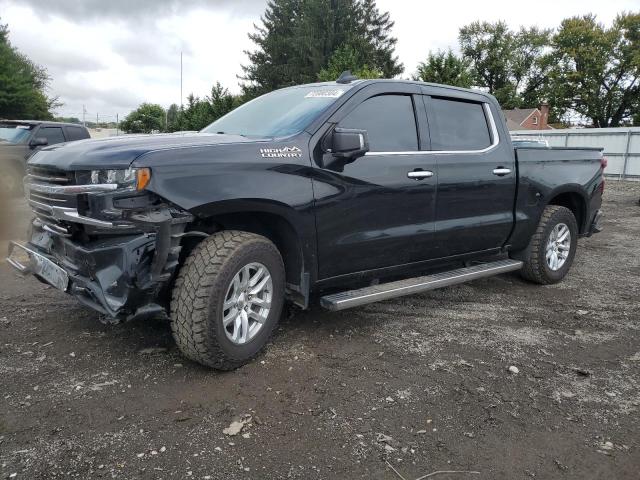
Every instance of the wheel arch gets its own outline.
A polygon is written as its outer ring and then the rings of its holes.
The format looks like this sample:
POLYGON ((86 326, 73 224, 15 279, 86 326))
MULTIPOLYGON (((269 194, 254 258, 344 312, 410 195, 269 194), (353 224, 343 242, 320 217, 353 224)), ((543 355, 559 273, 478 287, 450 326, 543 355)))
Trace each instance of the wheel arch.
MULTIPOLYGON (((240 201, 226 201, 194 209, 195 220, 187 226, 186 232, 197 231, 210 234, 223 230, 240 230, 264 236, 274 243, 282 256, 285 267, 285 275, 288 292, 294 302, 304 307, 308 307, 308 301, 311 275, 315 267, 315 257, 312 252, 315 245, 315 235, 305 229, 301 229, 306 223, 302 218, 303 214, 286 205, 271 201, 256 200, 244 200, 240 201)), ((203 237, 184 237, 182 254, 185 258, 203 237)))
POLYGON ((584 233, 587 227, 586 225, 587 219, 587 208, 588 202, 585 194, 577 187, 572 187, 562 190, 553 192, 549 195, 550 199, 547 203, 547 205, 553 205, 565 207, 572 211, 578 225, 578 229, 579 233, 584 233))

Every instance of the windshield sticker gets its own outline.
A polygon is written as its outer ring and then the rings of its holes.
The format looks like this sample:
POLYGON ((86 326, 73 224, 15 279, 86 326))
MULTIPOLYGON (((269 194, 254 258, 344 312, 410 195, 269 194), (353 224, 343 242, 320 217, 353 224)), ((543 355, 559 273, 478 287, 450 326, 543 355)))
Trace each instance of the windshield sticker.
POLYGON ((284 158, 301 157, 302 153, 300 148, 296 146, 291 147, 275 148, 266 148, 260 149, 261 156, 265 158, 284 158))
POLYGON ((31 126, 23 125, 18 125, 14 128, 20 129, 29 130, 31 129, 31 126))
POLYGON ((322 90, 312 91, 305 95, 305 98, 339 98, 344 93, 344 89, 332 89, 330 90, 324 89, 322 90))

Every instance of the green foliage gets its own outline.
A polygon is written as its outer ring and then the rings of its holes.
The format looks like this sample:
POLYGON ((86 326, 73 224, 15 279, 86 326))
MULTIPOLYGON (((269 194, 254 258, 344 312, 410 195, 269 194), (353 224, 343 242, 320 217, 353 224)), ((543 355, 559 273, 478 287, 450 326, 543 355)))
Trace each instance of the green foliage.
POLYGON ((135 110, 130 113, 120 124, 120 128, 127 133, 150 133, 163 131, 165 128, 165 111, 160 105, 147 103, 143 103, 135 110))
POLYGON ((348 48, 357 53, 357 63, 354 70, 364 72, 369 75, 379 72, 385 77, 392 77, 402 73, 402 66, 394 55, 396 40, 389 33, 393 25, 388 12, 380 13, 374 0, 269 0, 261 23, 249 37, 257 46, 256 51, 246 52, 251 63, 243 67, 243 91, 246 97, 253 97, 281 87, 317 81, 319 71, 326 70, 322 75, 326 75, 349 55, 348 48), (328 66, 332 57, 334 61, 334 67, 328 66), (336 53, 341 48, 341 53, 336 53))
POLYGON ((374 67, 370 67, 365 60, 352 46, 346 45, 339 47, 329 59, 327 67, 322 69, 318 75, 318 80, 323 81, 334 81, 339 77, 342 72, 349 70, 354 75, 361 79, 370 79, 381 78, 384 72, 374 67))
POLYGON ((179 106, 176 104, 171 104, 167 111, 166 117, 167 123, 167 131, 172 132, 180 130, 179 120, 180 112, 179 106))
POLYGON ((515 108, 539 102, 544 89, 546 76, 551 66, 549 47, 551 31, 538 29, 537 27, 522 28, 517 32, 510 30, 504 21, 494 23, 484 22, 474 22, 460 29, 459 38, 463 58, 469 62, 474 74, 473 81, 474 85, 485 88, 496 97, 504 108, 515 108))
POLYGON ((464 59, 456 56, 450 48, 447 52, 441 51, 434 53, 430 52, 426 61, 419 64, 417 72, 414 76, 414 80, 456 86, 466 88, 470 88, 473 83, 473 74, 469 66, 469 62, 464 59))
POLYGON ((50 110, 59 105, 56 98, 49 98, 46 93, 50 79, 45 69, 35 64, 11 45, 8 37, 9 33, 7 25, 0 24, 0 118, 17 119, 28 119, 49 120, 53 118, 50 110))
POLYGON ((551 82, 549 100, 564 112, 571 110, 591 120, 594 127, 615 127, 632 122, 632 117, 640 110, 640 13, 621 13, 615 20, 612 27, 608 29, 596 21, 596 16, 590 15, 565 19, 553 39, 554 55, 554 67, 551 72, 551 82))
POLYGON ((196 97, 192 94, 188 96, 186 108, 182 112, 176 111, 177 117, 177 121, 173 123, 169 121, 170 131, 187 130, 194 130, 199 131, 217 119, 234 109, 242 103, 243 99, 232 94, 218 82, 212 87, 211 94, 203 99, 196 97))
POLYGON ((69 123, 73 123, 78 124, 82 123, 79 118, 75 117, 56 117, 55 116, 54 121, 58 122, 69 123))

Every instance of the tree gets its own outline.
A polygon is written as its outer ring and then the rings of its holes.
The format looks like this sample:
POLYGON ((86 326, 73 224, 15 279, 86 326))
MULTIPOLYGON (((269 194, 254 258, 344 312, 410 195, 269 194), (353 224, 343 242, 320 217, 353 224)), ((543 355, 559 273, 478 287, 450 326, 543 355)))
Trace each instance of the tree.
POLYGON ((217 119, 231 111, 242 103, 243 99, 232 94, 218 82, 211 88, 211 94, 202 99, 191 94, 187 97, 187 106, 180 115, 177 124, 179 127, 171 130, 194 130, 199 131, 217 119))
POLYGON ((418 66, 418 70, 414 76, 414 80, 424 81, 467 88, 471 87, 473 83, 473 74, 469 66, 469 62, 463 58, 457 57, 450 48, 447 52, 441 51, 434 53, 430 52, 425 62, 421 62, 418 66))
POLYGON ((53 119, 57 122, 72 123, 78 124, 82 123, 79 118, 75 117, 56 117, 53 119))
POLYGON ((343 71, 350 71, 359 78, 364 79, 381 78, 384 73, 380 70, 375 68, 371 68, 357 51, 349 45, 339 47, 329 59, 327 67, 322 69, 318 75, 318 80, 323 81, 333 81, 337 79, 343 71))
POLYGON ((616 17, 611 28, 608 29, 596 21, 594 14, 565 19, 553 39, 555 65, 551 72, 551 101, 565 112, 573 111, 589 119, 595 127, 615 127, 631 122, 633 116, 640 108, 640 13, 622 13, 616 17))
POLYGON ((511 74, 520 99, 521 106, 528 107, 536 107, 547 100, 548 90, 548 76, 553 64, 553 57, 550 46, 552 30, 533 27, 527 28, 521 27, 519 31, 514 37, 514 47, 511 74))
POLYGON ((350 47, 358 56, 358 68, 363 68, 365 58, 368 72, 380 71, 383 76, 392 77, 402 73, 402 67, 394 53, 396 39, 389 34, 393 25, 388 12, 380 13, 374 0, 269 0, 260 26, 256 25, 255 32, 248 35, 257 47, 256 51, 246 52, 251 63, 242 67, 244 74, 241 78, 244 82, 242 86, 245 96, 252 97, 282 87, 316 81, 321 70, 330 68, 329 61, 333 58, 335 63, 340 60, 333 55, 344 55, 350 47), (337 49, 343 49, 342 54, 336 54, 337 49))
POLYGON ((170 106, 167 110, 166 118, 167 124, 166 128, 168 132, 178 131, 180 128, 179 122, 180 110, 178 105, 174 103, 170 105, 170 106))
POLYGON ((517 32, 511 31, 505 22, 500 21, 495 23, 481 22, 474 22, 460 29, 459 40, 463 58, 469 62, 474 73, 473 82, 475 86, 483 87, 496 97, 504 108, 514 108, 538 103, 544 89, 546 77, 551 65, 549 47, 551 31, 538 29, 537 27, 522 28, 517 32))
POLYGON ((8 26, 0 24, 0 118, 17 119, 32 119, 51 120, 53 116, 50 110, 60 105, 55 98, 48 97, 46 93, 50 79, 45 69, 37 65, 10 44, 8 26))
POLYGON ((160 105, 147 103, 142 103, 137 109, 133 111, 122 121, 120 126, 122 130, 128 133, 151 133, 165 130, 165 111, 160 105))

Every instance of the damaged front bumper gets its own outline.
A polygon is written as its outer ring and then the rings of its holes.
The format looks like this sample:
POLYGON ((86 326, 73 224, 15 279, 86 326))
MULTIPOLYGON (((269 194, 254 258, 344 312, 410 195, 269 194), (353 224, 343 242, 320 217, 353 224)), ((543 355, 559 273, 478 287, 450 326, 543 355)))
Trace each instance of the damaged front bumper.
MULTIPOLYGON (((168 301, 165 293, 179 262, 180 245, 186 226, 193 218, 189 213, 155 199, 152 209, 133 208, 116 219, 95 218, 86 214, 71 217, 55 206, 48 210, 33 208, 37 216, 31 226, 31 238, 26 244, 10 243, 7 261, 22 274, 33 274, 40 280, 72 295, 84 304, 116 320, 128 320, 141 316, 166 314, 168 301)), ((90 205, 103 204, 113 205, 118 199, 100 197, 91 200, 90 205)))
POLYGON ((149 268, 155 249, 155 239, 153 235, 143 234, 98 241, 80 246, 65 238, 43 230, 34 229, 33 239, 25 245, 10 243, 8 262, 23 274, 31 274, 59 289, 71 294, 83 303, 104 314, 116 318, 125 318, 138 315, 141 307, 151 308, 158 311, 164 310, 155 301, 154 297, 157 293, 157 285, 150 281, 149 268), (25 263, 25 252, 29 259, 25 263))

